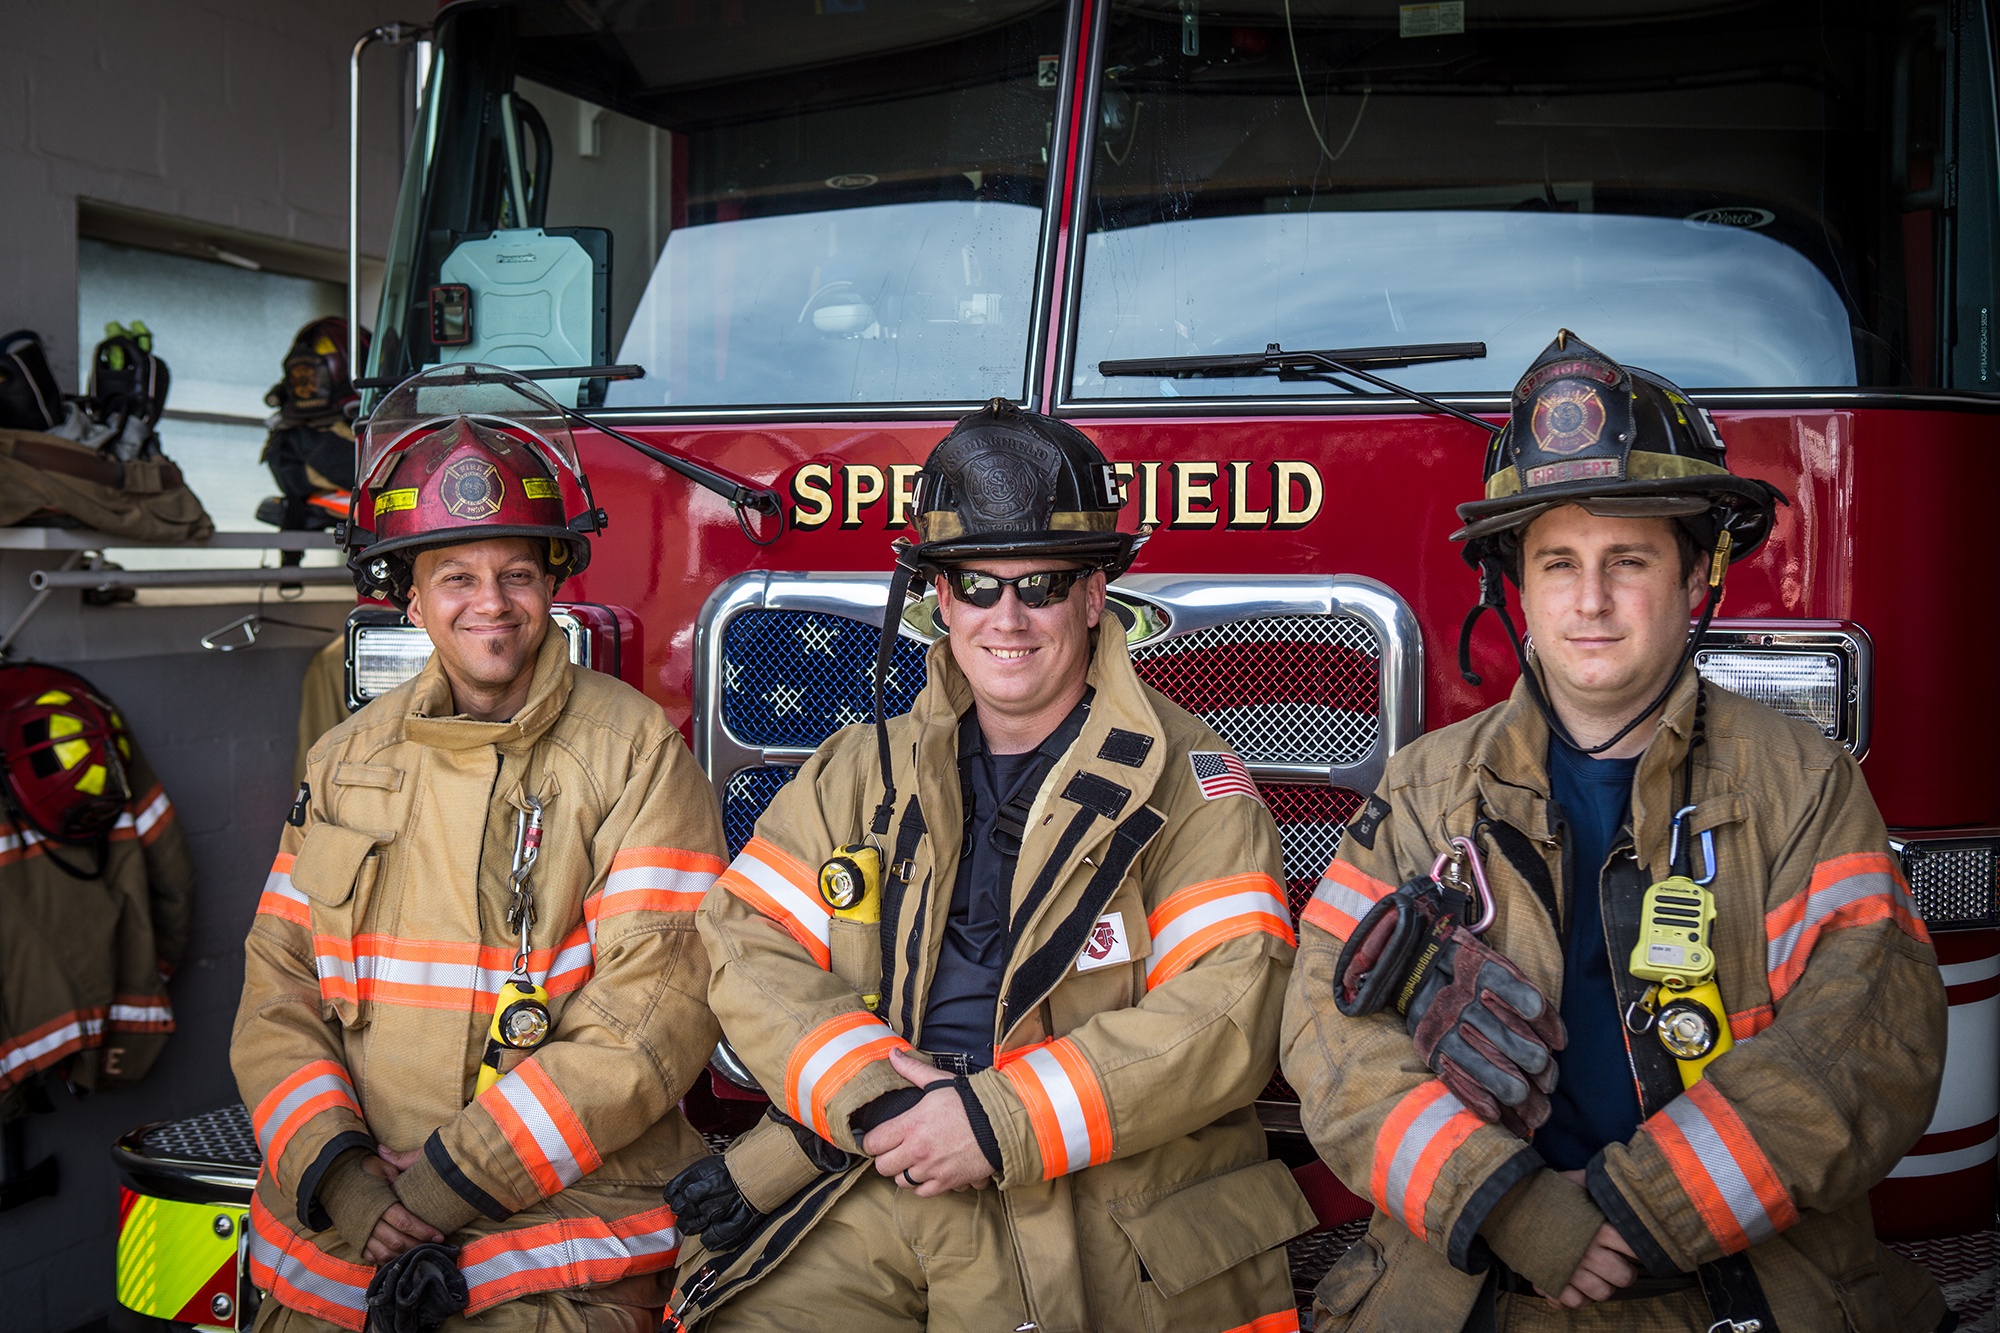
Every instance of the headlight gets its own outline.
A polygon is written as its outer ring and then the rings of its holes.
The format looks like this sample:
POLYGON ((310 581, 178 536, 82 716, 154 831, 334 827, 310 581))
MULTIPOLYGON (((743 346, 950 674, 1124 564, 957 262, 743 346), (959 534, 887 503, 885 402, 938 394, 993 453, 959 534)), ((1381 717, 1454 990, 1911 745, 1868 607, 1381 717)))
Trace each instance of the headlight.
POLYGON ((1795 622, 1716 622, 1693 660, 1704 679, 1814 726, 1825 736, 1844 745, 1858 758, 1865 754, 1869 737, 1869 692, 1873 649, 1864 631, 1852 624, 1804 627, 1795 622))
MULTIPOLYGON (((357 608, 348 619, 346 633, 346 678, 347 706, 351 712, 409 680, 425 667, 434 649, 425 630, 412 626, 402 614, 378 608, 357 608)), ((579 665, 593 666, 591 629, 567 607, 555 606, 550 616, 567 641, 571 660, 579 665)))

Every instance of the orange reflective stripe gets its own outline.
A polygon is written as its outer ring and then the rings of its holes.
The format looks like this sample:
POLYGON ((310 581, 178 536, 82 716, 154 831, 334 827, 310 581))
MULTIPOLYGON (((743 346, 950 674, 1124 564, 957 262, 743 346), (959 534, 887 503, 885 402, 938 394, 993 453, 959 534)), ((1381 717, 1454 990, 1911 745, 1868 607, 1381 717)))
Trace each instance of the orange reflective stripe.
POLYGON ((1839 857, 1817 864, 1807 889, 1766 913, 1767 969, 1773 1001, 1781 1001, 1802 975, 1818 939, 1829 930, 1887 920, 1914 938, 1929 943, 1929 935, 1918 914, 1896 858, 1885 852, 1860 852, 1839 857))
POLYGON ((1394 887, 1363 872, 1351 864, 1336 858, 1329 866, 1302 914, 1302 919, 1342 939, 1350 937, 1358 927, 1360 922, 1377 903, 1394 892, 1394 887))
POLYGON ((1748 1010, 1727 1015, 1733 1041, 1741 1042, 1757 1035, 1770 1026, 1774 1018, 1773 1010, 1770 1005, 1758 1005, 1748 1010))
POLYGON ((250 1212, 249 1261, 254 1284, 270 1292, 284 1306, 359 1333, 366 1319, 366 1291, 376 1269, 332 1257, 279 1223, 264 1204, 261 1196, 253 1196, 250 1212))
POLYGON ((132 816, 136 833, 143 845, 149 846, 162 835, 175 816, 174 808, 160 785, 156 783, 152 789, 132 805, 132 816))
POLYGON ((842 1014, 817 1026, 794 1048, 783 1075, 783 1094, 791 1118, 811 1126, 822 1137, 832 1141, 833 1135, 829 1118, 830 1103, 841 1087, 869 1063, 886 1058, 892 1050, 910 1050, 910 1044, 870 1013, 863 1011, 842 1014))
POLYGON ((479 1105, 488 1111, 543 1197, 552 1195, 601 1166, 601 1157, 573 1108, 537 1061, 530 1057, 476 1099, 479 1105))
POLYGON ((47 1068, 80 1050, 101 1045, 107 1011, 103 1006, 92 1006, 61 1014, 0 1044, 0 1089, 18 1082, 30 1073, 47 1068))
POLYGON ((1261 1316, 1249 1322, 1226 1331, 1226 1333, 1299 1333, 1300 1326, 1297 1310, 1287 1310, 1261 1316))
POLYGON ((603 890, 585 900, 585 916, 591 927, 594 942, 596 923, 603 918, 636 911, 691 912, 697 909, 708 888, 727 867, 715 856, 672 848, 641 847, 622 850, 614 858, 603 890))
POLYGON ((266 1162, 277 1165, 292 1137, 316 1116, 330 1109, 345 1109, 358 1119, 363 1116, 347 1070, 337 1061, 322 1059, 308 1062, 278 1084, 258 1104, 251 1116, 256 1136, 266 1162))
POLYGON ((465 1315, 475 1315, 505 1301, 538 1291, 571 1289, 669 1269, 679 1260, 680 1236, 673 1210, 664 1206, 611 1221, 598 1217, 565 1219, 481 1237, 465 1245, 458 1260, 470 1295, 465 1315))
POLYGON ((107 1030, 127 1032, 173 1032, 175 1027, 171 1005, 165 995, 117 994, 107 1014, 107 1030))
MULTIPOLYGON (((459 941, 412 940, 368 933, 351 939, 316 934, 314 945, 322 997, 329 1001, 374 1002, 457 1012, 491 1013, 502 984, 513 970, 514 950, 459 941)), ((554 997, 578 991, 595 973, 588 927, 580 922, 557 948, 531 951, 527 971, 554 997)))
POLYGON ((296 855, 282 852, 275 857, 256 910, 258 914, 275 916, 309 928, 311 923, 309 902, 304 894, 294 886, 291 875, 296 855))
POLYGON ((1003 1053, 997 1066, 1024 1104, 1035 1136, 1045 1179, 1049 1180, 1107 1161, 1114 1151, 1110 1113, 1101 1084, 1083 1052, 1067 1037, 1003 1053))
POLYGON ((1147 918, 1154 951, 1147 961, 1146 983, 1149 990, 1173 978, 1214 947, 1228 940, 1263 931, 1290 944, 1296 944, 1283 890, 1268 874, 1248 873, 1198 884, 1172 894, 1147 918))
POLYGON ((831 968, 830 927, 832 911, 819 894, 815 875, 804 865, 776 845, 754 836, 717 882, 789 933, 821 968, 831 968))
POLYGON ((1641 1126, 1651 1135, 1698 1213, 1725 1253, 1737 1253, 1774 1236, 1799 1221, 1797 1209, 1773 1167, 1735 1110, 1711 1082, 1702 1080, 1641 1126))
POLYGON ((1419 1239, 1428 1238, 1425 1219, 1432 1188, 1445 1161, 1484 1122, 1465 1108, 1440 1080, 1430 1079, 1405 1095, 1391 1112, 1378 1134, 1369 1188, 1377 1206, 1402 1222, 1419 1239))

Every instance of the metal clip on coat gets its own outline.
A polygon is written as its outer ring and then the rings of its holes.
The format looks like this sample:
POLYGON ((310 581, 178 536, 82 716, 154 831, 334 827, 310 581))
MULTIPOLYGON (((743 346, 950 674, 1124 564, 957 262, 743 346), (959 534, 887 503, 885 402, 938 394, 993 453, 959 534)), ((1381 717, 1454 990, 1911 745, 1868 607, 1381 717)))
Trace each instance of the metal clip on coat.
POLYGON ((514 891, 507 915, 507 926, 518 934, 519 943, 511 974, 502 985, 496 1001, 474 1094, 483 1095, 506 1071, 501 1068, 502 1056, 515 1051, 522 1059, 546 1041, 551 1025, 548 992, 529 974, 530 934, 536 915, 528 879, 539 854, 542 829, 542 804, 536 797, 525 796, 527 809, 518 814, 516 844, 510 878, 514 891))
MULTIPOLYGON (((1654 983, 1640 1003, 1651 1018, 1648 1026, 1676 1064, 1685 1089, 1700 1081, 1707 1065, 1733 1045, 1720 990, 1714 980, 1716 961, 1710 941, 1716 910, 1715 896, 1707 886, 1715 874, 1712 833, 1702 835, 1707 877, 1698 881, 1685 874, 1676 874, 1649 887, 1643 899, 1640 935, 1627 966, 1633 976, 1654 983)), ((1688 806, 1675 813, 1669 862, 1679 865, 1682 821, 1695 807, 1688 806)))

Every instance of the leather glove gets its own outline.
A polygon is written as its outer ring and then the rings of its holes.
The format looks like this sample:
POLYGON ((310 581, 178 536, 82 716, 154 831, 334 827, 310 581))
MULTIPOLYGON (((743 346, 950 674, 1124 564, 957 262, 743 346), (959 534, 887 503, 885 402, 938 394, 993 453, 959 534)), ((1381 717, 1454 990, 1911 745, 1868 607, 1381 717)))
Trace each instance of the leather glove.
POLYGON ((379 1266, 366 1291, 367 1333, 433 1333, 446 1318, 462 1312, 470 1299, 467 1283, 457 1264, 458 1249, 440 1244, 423 1242, 379 1266))
POLYGON ((1417 1053, 1470 1111, 1524 1138, 1547 1121, 1558 1072, 1553 1053, 1564 1048, 1567 1038, 1559 1015, 1518 968, 1471 933, 1446 906, 1428 876, 1412 880, 1375 906, 1345 945, 1335 968, 1336 1006, 1350 1017, 1376 1012, 1392 1003, 1403 1016, 1417 1053))
POLYGON ((680 1173, 665 1186, 662 1196, 675 1213, 682 1234, 696 1236, 710 1252, 727 1251, 748 1236, 764 1215, 749 1204, 721 1156, 704 1157, 680 1173))

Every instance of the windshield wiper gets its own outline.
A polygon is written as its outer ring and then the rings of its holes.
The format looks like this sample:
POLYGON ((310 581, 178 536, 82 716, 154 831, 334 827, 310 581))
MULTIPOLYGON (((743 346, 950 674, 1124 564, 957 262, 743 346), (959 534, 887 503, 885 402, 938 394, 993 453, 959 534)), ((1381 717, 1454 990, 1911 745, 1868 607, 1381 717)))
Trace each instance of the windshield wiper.
POLYGON ((1483 341, 1319 350, 1284 351, 1278 343, 1269 344, 1263 353, 1198 355, 1102 361, 1097 368, 1104 377, 1195 378, 1224 378, 1274 375, 1285 381, 1317 380, 1334 384, 1336 375, 1354 377, 1496 434, 1504 428, 1371 373, 1363 367, 1391 368, 1486 357, 1488 351, 1483 341))

